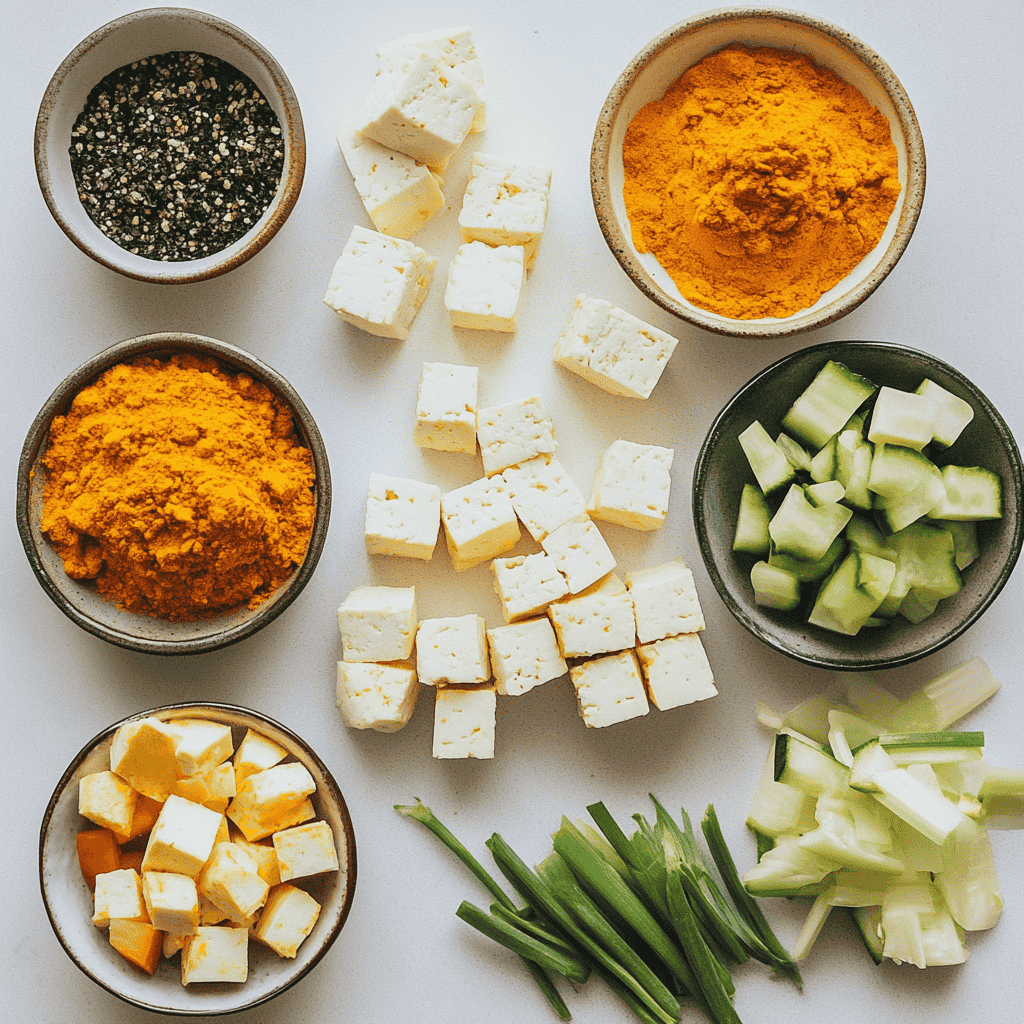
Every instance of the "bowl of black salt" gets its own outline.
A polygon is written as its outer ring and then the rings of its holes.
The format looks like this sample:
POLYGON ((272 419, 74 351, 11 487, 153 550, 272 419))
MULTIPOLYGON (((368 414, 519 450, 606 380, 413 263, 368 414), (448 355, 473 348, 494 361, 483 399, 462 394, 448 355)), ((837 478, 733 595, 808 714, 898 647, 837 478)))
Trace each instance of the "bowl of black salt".
POLYGON ((57 224, 79 248, 96 261, 130 278, 157 283, 188 283, 216 277, 246 262, 273 239, 295 205, 305 172, 305 139, 299 103, 284 70, 263 46, 239 28, 212 15, 181 8, 155 8, 130 13, 99 28, 76 46, 58 67, 42 98, 35 129, 35 163, 42 194, 57 224))

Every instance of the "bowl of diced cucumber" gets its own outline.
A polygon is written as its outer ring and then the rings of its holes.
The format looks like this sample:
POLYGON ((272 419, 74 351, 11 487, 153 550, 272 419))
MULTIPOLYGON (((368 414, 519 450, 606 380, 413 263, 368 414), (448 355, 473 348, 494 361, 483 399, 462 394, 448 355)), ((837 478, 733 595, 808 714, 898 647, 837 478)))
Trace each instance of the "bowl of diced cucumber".
POLYGON ((740 388, 714 421, 698 455, 693 478, 693 515, 702 555, 712 580, 730 611, 754 636, 799 662, 837 670, 864 670, 905 664, 941 649, 971 626, 998 596, 1018 560, 1024 540, 1021 455, 1010 429, 985 395, 955 368, 928 353, 889 343, 850 341, 814 345, 781 358, 740 388))

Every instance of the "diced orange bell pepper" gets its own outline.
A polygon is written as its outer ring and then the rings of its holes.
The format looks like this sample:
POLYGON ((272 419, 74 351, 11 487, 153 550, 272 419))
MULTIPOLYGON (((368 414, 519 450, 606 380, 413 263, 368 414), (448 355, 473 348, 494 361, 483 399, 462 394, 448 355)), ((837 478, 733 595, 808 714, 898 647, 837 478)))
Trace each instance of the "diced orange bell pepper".
POLYGON ((115 834, 106 828, 94 828, 81 831, 76 835, 76 845, 79 862, 83 876, 91 890, 95 890, 95 879, 98 874, 114 871, 121 867, 120 858, 121 854, 115 834))
POLYGON ((144 922, 116 918, 109 921, 109 942, 126 959, 151 975, 156 971, 162 952, 163 933, 144 922))
POLYGON ((142 871, 142 863, 145 851, 143 848, 134 848, 120 851, 120 858, 118 866, 122 869, 133 869, 141 875, 142 871))

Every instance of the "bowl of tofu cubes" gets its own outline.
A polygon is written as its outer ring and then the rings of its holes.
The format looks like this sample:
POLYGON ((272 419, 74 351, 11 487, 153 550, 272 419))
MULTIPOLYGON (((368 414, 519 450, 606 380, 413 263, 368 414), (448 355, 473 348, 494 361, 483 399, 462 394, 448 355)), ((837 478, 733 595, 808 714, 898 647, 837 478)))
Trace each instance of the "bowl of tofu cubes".
POLYGON ((339 935, 351 907, 356 883, 356 851, 352 824, 343 795, 327 767, 302 738, 269 717, 232 705, 187 703, 153 709, 111 725, 82 748, 62 776, 46 808, 40 832, 40 884, 45 907, 56 936, 73 962, 93 981, 126 1002, 157 1013, 218 1016, 258 1005, 288 989, 320 962, 339 935))
POLYGON ((710 576, 730 611, 751 633, 781 653, 805 663, 834 670, 867 670, 906 664, 939 650, 966 631, 995 600, 1015 567, 1024 539, 1021 456, 1010 429, 985 395, 955 368, 930 354, 894 344, 851 340, 811 346, 775 362, 742 387, 713 421, 694 468, 693 513, 701 551, 710 576))

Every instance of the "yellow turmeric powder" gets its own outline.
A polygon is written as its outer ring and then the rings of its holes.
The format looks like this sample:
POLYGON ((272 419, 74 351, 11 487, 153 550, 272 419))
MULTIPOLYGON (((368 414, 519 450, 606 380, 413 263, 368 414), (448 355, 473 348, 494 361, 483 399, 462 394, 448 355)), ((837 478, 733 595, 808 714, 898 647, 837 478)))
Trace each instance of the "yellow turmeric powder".
POLYGON ((642 107, 628 127, 623 145, 624 199, 636 248, 654 255, 690 303, 733 319, 785 317, 810 306, 844 277, 874 248, 884 231, 899 194, 897 155, 886 118, 853 87, 800 53, 733 44, 701 61, 672 84, 663 97, 642 107))
POLYGON ((315 508, 311 453, 298 442, 288 404, 245 373, 226 373, 211 359, 188 355, 165 358, 146 356, 113 367, 77 395, 66 415, 54 418, 43 463, 45 468, 42 529, 63 561, 69 577, 93 581, 99 594, 129 611, 170 620, 192 620, 241 606, 256 607, 301 564, 311 535, 315 508))

